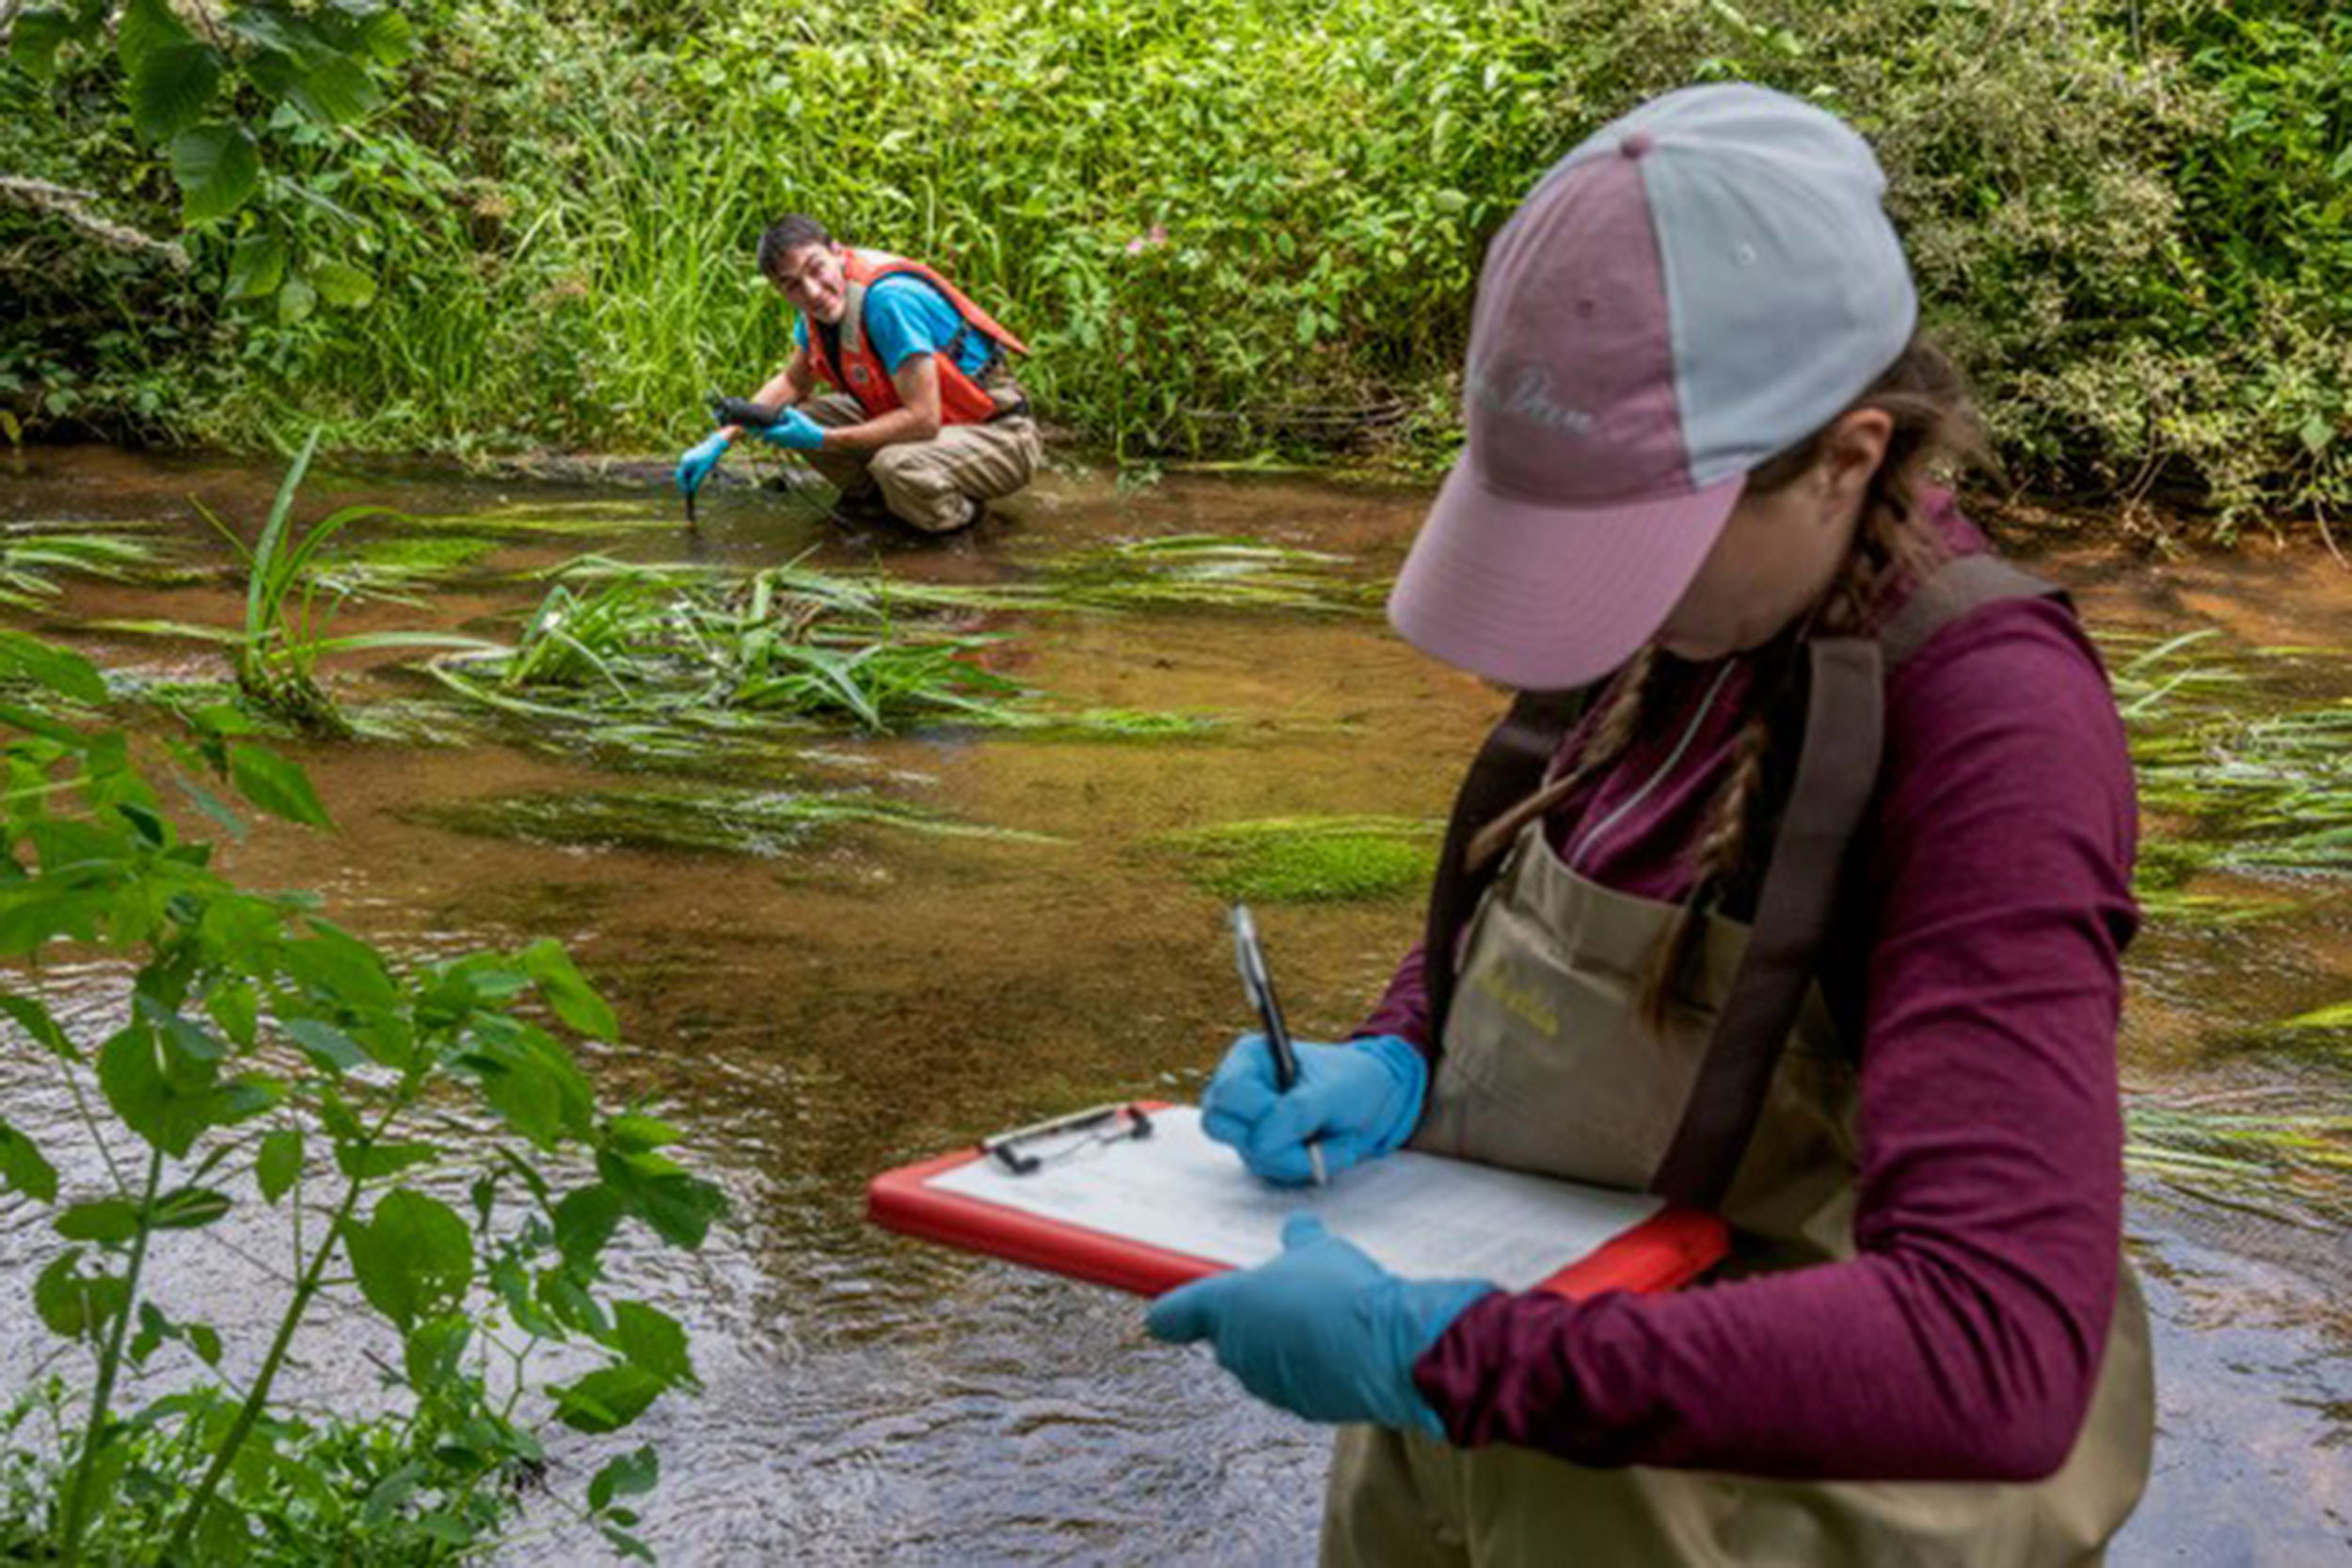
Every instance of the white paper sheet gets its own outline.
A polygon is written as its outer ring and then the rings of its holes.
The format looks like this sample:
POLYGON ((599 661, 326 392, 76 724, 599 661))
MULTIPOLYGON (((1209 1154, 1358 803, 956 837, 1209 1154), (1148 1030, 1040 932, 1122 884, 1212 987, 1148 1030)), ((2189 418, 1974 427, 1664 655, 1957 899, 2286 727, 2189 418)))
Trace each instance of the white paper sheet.
POLYGON ((1588 1187, 1406 1150, 1339 1174, 1326 1189, 1275 1187, 1248 1174, 1233 1150, 1206 1139, 1195 1108, 1176 1107, 1153 1114, 1151 1137, 1089 1145, 1026 1175, 1013 1175, 994 1161, 981 1160, 931 1178, 928 1186, 1177 1252, 1239 1267, 1276 1257, 1284 1218, 1305 1209, 1399 1275, 1414 1278, 1480 1277, 1507 1290, 1526 1290, 1655 1214, 1664 1205, 1659 1196, 1588 1187))

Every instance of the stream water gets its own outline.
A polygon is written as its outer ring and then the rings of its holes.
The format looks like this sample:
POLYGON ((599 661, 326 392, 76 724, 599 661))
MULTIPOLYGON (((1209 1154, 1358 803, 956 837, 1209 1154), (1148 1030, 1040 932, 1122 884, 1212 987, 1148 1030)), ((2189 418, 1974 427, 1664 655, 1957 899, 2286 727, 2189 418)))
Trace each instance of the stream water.
MULTIPOLYGON (((660 1443, 663 1481, 647 1507, 647 1536, 672 1563, 1299 1562, 1311 1559, 1325 1435, 1250 1402, 1203 1355, 1150 1343, 1136 1301, 900 1240, 863 1222, 863 1186, 874 1172, 993 1129, 1113 1098, 1192 1096, 1244 1016, 1216 898, 1153 846, 1161 834, 1221 822, 1316 814, 1436 817, 1499 699, 1404 647, 1375 615, 1195 609, 1004 617, 1006 668, 1081 705, 1219 713, 1229 721, 1195 736, 1130 741, 945 729, 891 738, 812 734, 816 760, 897 798, 1038 840, 940 837, 887 828, 835 830, 763 854, 682 850, 631 836, 468 832, 463 807, 644 786, 644 772, 519 735, 297 747, 340 831, 257 830, 227 861, 242 880, 320 890, 332 914, 400 952, 430 954, 557 936, 619 1007, 626 1041, 594 1064, 609 1092, 657 1097, 691 1132, 690 1158, 727 1187, 734 1212, 700 1254, 625 1253, 630 1287, 689 1323, 705 1394, 661 1405, 626 1439, 660 1443)), ((2156 1161, 2135 1168, 2128 1229, 2156 1313, 2162 1429, 2153 1484, 2114 1555, 2122 1564, 2342 1561, 2352 1555, 2352 1276, 2344 1189, 2302 1174, 2228 1185, 2156 1161)), ((2343 1034, 2279 1035, 2265 1026, 2352 995, 2352 921, 2337 883, 2207 875, 2197 886, 2285 895, 2292 908, 2258 921, 2153 920, 2134 953, 2122 1065, 2136 1106, 2344 1108, 2352 1064, 2343 1034)), ((448 516, 519 507, 612 531, 509 538, 472 576, 412 604, 355 605, 343 626, 475 626, 507 637, 541 589, 512 575, 590 548, 628 559, 855 567, 871 560, 791 499, 737 488, 706 499, 697 537, 639 525, 676 515, 668 494, 322 473, 306 497, 448 516)), ((177 583, 70 581, 53 617, 13 616, 117 669, 216 676, 217 649, 87 629, 86 621, 143 616, 232 624, 240 594, 197 501, 251 528, 267 508, 277 467, 88 450, 0 457, 0 526, 149 523, 212 571, 177 583)), ((1392 574, 1426 494, 1277 478, 1178 477, 1127 493, 1098 477, 1060 475, 974 542, 882 552, 895 577, 1005 581, 1101 540, 1210 531, 1331 553, 1364 585, 1392 574)), ((2119 650, 2201 627, 2260 672, 2243 701, 2301 705, 2352 701, 2352 575, 2322 556, 2260 549, 2162 564, 2107 550, 2041 554, 2119 650)), ((1261 908, 1295 1028, 1310 1038, 1349 1027, 1416 929, 1413 898, 1261 908)), ((258 1305, 259 1243, 229 1228, 172 1238, 159 1275, 235 1340, 258 1305)), ((25 1298, 48 1240, 41 1213, 0 1196, 0 1386, 14 1386, 48 1350, 25 1298)), ((358 1315, 326 1320, 303 1343, 304 1398, 363 1401, 373 1387, 358 1315)), ((54 1148, 73 1135, 52 1077, 13 1047, 0 1055, 6 1114, 54 1148)), ((63 1019, 101 1020, 118 1006, 116 973, 56 966, 31 982, 63 1019)), ((337 691, 357 703, 421 690, 392 654, 336 666, 337 691)), ((588 1561, 601 1549, 550 1523, 512 1561, 588 1561)), ((568 1438, 555 1449, 557 1488, 574 1492, 611 1444, 568 1438)))

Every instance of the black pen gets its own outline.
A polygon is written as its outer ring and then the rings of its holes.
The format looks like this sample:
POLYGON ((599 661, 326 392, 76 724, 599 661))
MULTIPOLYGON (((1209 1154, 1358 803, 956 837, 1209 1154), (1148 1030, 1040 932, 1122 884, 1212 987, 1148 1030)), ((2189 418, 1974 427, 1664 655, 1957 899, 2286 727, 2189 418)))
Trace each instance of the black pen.
MULTIPOLYGON (((1237 967, 1246 990, 1260 1017, 1273 1059, 1277 1093, 1289 1093, 1298 1081, 1299 1069, 1295 1050, 1281 1013, 1253 920, 1245 904, 1236 902, 1232 911, 1237 967)), ((1327 1185, 1326 1164, 1319 1145, 1311 1140, 1306 1146, 1316 1186, 1327 1185)))

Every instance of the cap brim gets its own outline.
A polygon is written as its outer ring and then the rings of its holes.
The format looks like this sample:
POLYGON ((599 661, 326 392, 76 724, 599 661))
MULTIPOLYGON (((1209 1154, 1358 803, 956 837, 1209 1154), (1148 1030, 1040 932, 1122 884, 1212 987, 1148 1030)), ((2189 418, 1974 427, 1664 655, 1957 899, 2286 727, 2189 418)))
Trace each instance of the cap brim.
POLYGON ((1582 508, 1534 502, 1480 484, 1466 460, 1450 473, 1403 567, 1387 605, 1390 622, 1406 640, 1436 657, 1517 689, 1562 690, 1591 683, 1620 666, 1660 629, 1713 546, 1743 488, 1744 475, 1661 500, 1582 508))

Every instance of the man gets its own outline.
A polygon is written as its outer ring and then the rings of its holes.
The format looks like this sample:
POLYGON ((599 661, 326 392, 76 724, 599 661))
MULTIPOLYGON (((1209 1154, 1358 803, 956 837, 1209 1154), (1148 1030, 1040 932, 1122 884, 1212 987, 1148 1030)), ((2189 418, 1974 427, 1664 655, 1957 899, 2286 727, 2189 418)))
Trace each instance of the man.
MULTIPOLYGON (((1009 373, 1006 356, 1027 348, 932 268, 887 253, 838 245, 817 220, 794 214, 772 225, 760 238, 756 260, 762 274, 797 311, 794 355, 752 400, 785 416, 759 437, 800 453, 841 492, 841 514, 853 521, 885 514, 927 533, 947 533, 977 522, 985 502, 1016 493, 1032 478, 1042 445, 1026 399, 1009 373), (813 397, 820 382, 835 390, 813 397)), ((743 428, 729 424, 687 452, 675 481, 691 497, 743 428)))

